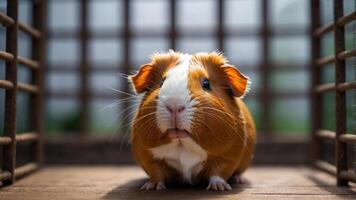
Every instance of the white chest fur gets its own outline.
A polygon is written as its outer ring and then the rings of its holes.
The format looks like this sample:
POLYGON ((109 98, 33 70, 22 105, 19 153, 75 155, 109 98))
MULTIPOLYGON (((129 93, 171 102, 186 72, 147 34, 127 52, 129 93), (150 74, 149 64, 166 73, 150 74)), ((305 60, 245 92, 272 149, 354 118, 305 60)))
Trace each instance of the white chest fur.
POLYGON ((157 147, 151 149, 153 156, 157 159, 164 159, 167 163, 169 165, 177 170, 182 174, 184 179, 189 182, 192 183, 192 178, 200 172, 202 168, 202 163, 206 160, 207 156, 207 152, 203 149, 196 143, 190 138, 185 138, 180 141, 176 140, 172 141, 171 143, 167 144, 157 147))

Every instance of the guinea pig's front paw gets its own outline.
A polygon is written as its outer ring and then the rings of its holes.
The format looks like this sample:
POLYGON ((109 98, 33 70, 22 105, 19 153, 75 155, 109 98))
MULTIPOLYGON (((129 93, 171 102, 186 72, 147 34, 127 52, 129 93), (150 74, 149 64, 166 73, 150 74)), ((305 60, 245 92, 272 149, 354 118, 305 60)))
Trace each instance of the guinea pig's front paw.
POLYGON ((211 178, 210 176, 209 184, 207 188, 207 190, 223 191, 226 190, 232 190, 231 186, 225 181, 225 180, 218 176, 212 176, 211 178))
POLYGON ((166 190, 166 188, 164 182, 158 182, 156 183, 154 182, 149 181, 147 182, 139 189, 144 190, 153 190, 151 189, 160 190, 166 190))

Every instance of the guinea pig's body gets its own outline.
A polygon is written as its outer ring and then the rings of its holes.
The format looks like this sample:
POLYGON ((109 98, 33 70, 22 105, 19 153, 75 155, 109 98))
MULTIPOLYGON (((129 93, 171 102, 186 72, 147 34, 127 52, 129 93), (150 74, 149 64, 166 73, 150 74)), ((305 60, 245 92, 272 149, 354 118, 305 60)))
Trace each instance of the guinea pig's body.
POLYGON ((137 74, 130 77, 136 92, 143 95, 142 99, 132 124, 132 144, 133 152, 138 162, 149 176, 149 180, 141 189, 165 189, 165 183, 172 181, 183 181, 193 184, 197 182, 209 181, 208 189, 217 190, 231 190, 230 186, 226 181, 232 177, 238 178, 247 168, 253 156, 253 152, 256 139, 254 122, 248 109, 241 99, 248 88, 249 79, 229 64, 219 53, 203 53, 191 55, 172 52, 154 55, 151 63, 142 66, 137 74))

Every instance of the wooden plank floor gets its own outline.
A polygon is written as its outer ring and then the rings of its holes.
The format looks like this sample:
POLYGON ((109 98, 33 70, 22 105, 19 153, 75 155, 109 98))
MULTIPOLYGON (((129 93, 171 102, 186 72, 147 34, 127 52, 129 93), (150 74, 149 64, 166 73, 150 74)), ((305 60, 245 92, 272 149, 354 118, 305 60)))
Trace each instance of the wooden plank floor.
POLYGON ((329 175, 303 167, 254 167, 248 170, 245 176, 247 183, 238 185, 233 185, 233 190, 228 192, 220 192, 206 191, 204 187, 174 186, 168 186, 168 191, 139 191, 139 186, 146 180, 146 176, 142 170, 135 166, 124 166, 120 167, 112 166, 95 166, 91 167, 48 167, 18 181, 13 185, 9 187, 0 188, 0 199, 9 200, 44 199, 48 200, 67 199, 136 199, 142 200, 151 199, 166 199, 170 200, 179 199, 185 200, 192 199, 281 199, 356 199, 356 186, 346 187, 335 187, 335 180, 329 175))

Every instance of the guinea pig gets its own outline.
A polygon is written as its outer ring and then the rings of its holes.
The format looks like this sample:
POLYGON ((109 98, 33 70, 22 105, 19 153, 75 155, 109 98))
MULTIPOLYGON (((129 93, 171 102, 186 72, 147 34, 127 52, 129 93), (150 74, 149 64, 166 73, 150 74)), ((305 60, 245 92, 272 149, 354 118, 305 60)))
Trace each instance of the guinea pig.
POLYGON ((165 53, 153 54, 150 63, 142 65, 136 74, 129 76, 130 81, 136 94, 140 94, 141 98, 131 126, 131 141, 133 153, 138 163, 149 176, 149 180, 140 188, 147 190, 154 189, 159 190, 166 189, 165 183, 183 181, 191 184, 204 183, 208 184, 207 189, 220 191, 231 190, 228 179, 239 181, 241 175, 248 167, 252 159, 256 140, 255 125, 251 114, 242 99, 249 89, 250 80, 227 61, 221 54, 216 52, 208 53, 199 53, 192 55, 171 51, 165 53))

